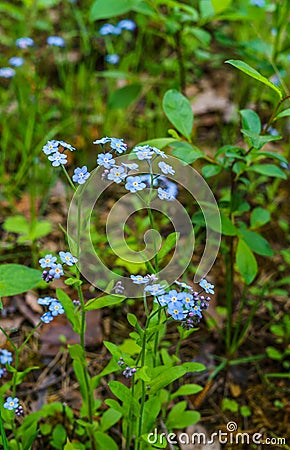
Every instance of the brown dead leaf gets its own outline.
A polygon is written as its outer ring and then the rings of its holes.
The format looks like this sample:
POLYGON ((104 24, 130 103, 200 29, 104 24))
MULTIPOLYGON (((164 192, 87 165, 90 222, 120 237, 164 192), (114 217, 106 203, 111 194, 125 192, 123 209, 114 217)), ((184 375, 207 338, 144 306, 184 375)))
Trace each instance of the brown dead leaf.
POLYGON ((30 322, 34 327, 39 323, 40 319, 40 316, 37 312, 37 314, 27 305, 22 296, 15 296, 17 307, 17 309, 21 312, 22 316, 30 322))
MULTIPOLYGON (((14 314, 12 318, 3 318, 1 317, 0 321, 0 325, 6 332, 9 335, 11 331, 14 331, 18 329, 24 320, 23 316, 18 314, 14 314)), ((0 347, 4 346, 7 340, 6 336, 0 331, 0 347)))
MULTIPOLYGON (((71 344, 79 343, 79 337, 73 330, 68 320, 65 316, 61 315, 54 318, 52 322, 44 325, 41 329, 40 334, 41 347, 40 352, 42 356, 46 355, 53 356, 58 352, 61 345, 71 344), (60 336, 65 337, 65 344, 60 340, 60 336)), ((86 329, 85 337, 87 346, 95 346, 99 344, 103 341, 103 333, 100 325, 101 313, 99 310, 87 312, 86 329)))
POLYGON ((235 398, 240 396, 242 392, 242 390, 240 386, 240 385, 232 383, 229 384, 229 385, 232 396, 235 397, 235 398))
POLYGON ((26 304, 30 307, 32 311, 42 315, 43 311, 43 308, 37 303, 38 297, 34 292, 30 291, 28 291, 25 295, 25 300, 26 304))

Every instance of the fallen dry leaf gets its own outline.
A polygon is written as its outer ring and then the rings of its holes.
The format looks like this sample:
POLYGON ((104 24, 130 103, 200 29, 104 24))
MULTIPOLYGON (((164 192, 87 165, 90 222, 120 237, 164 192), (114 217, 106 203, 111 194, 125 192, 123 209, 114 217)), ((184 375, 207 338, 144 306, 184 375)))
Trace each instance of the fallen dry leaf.
MULTIPOLYGON (((50 323, 43 326, 40 331, 40 340, 42 344, 40 350, 40 354, 43 356, 54 356, 59 350, 60 346, 68 344, 75 344, 79 343, 79 337, 73 330, 69 322, 65 316, 59 315, 50 323), (61 336, 65 338, 61 340, 61 336)), ((103 333, 100 325, 101 313, 98 309, 97 311, 88 311, 86 317, 86 330, 85 337, 87 346, 95 346, 99 344, 103 341, 103 333)))
MULTIPOLYGON (((8 335, 13 331, 17 330, 25 319, 22 315, 17 314, 13 314, 13 318, 2 318, 1 316, 0 322, 0 326, 5 330, 8 335)), ((5 335, 0 331, 0 347, 3 347, 6 343, 7 339, 5 335)))

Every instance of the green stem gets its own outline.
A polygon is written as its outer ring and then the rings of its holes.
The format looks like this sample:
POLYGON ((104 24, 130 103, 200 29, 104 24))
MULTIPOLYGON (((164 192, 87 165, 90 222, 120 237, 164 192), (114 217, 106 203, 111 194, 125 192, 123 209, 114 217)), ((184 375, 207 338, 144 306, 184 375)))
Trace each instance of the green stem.
MULTIPOLYGON (((159 266, 157 250, 156 245, 155 239, 153 243, 154 247, 154 257, 155 269, 155 273, 158 273, 159 271, 159 266)), ((150 222, 150 225, 152 229, 155 229, 154 224, 154 220, 151 208, 149 206, 147 209, 150 222)))
POLYGON ((26 344, 36 331, 41 325, 42 323, 42 321, 39 321, 37 325, 35 327, 28 335, 24 341, 19 348, 18 350, 19 354, 25 346, 26 344))
MULTIPOLYGON (((86 320, 86 316, 85 303, 83 293, 80 285, 77 285, 78 296, 81 306, 81 316, 80 339, 80 344, 82 348, 83 356, 80 361, 83 361, 83 373, 85 382, 86 398, 83 398, 84 402, 87 402, 88 418, 90 423, 92 427, 88 429, 90 436, 91 445, 93 450, 96 450, 97 446, 93 429, 94 403, 94 397, 93 392, 91 388, 90 382, 90 378, 85 361, 85 340, 86 320)), ((79 260, 80 248, 80 208, 81 204, 80 202, 80 198, 78 198, 77 227, 77 257, 79 260)), ((80 273, 77 268, 76 273, 77 280, 80 280, 80 273)))
POLYGON ((65 167, 63 166, 65 165, 61 165, 63 171, 68 181, 74 192, 76 191, 76 188, 73 183, 65 167))
MULTIPOLYGON (((155 335, 154 344, 154 364, 156 367, 157 363, 158 352, 159 340, 159 331, 156 331, 155 335)), ((161 308, 159 308, 158 311, 158 325, 160 324, 161 314, 161 308)))
POLYGON ((239 311, 237 321, 235 325, 235 329, 231 344, 230 355, 231 356, 234 354, 238 347, 236 346, 239 333, 241 327, 242 319, 242 315, 244 310, 246 295, 248 288, 249 287, 245 285, 243 291, 241 299, 241 303, 239 307, 239 311))
POLYGON ((179 73, 180 87, 182 93, 185 94, 186 86, 186 74, 183 57, 182 50, 181 36, 181 32, 180 30, 175 33, 174 37, 175 41, 175 48, 177 56, 177 60, 179 69, 179 73))
MULTIPOLYGON (((138 436, 136 437, 135 446, 135 450, 139 450, 140 448, 141 443, 140 438, 142 434, 142 426, 144 409, 146 393, 145 382, 142 379, 141 382, 142 391, 141 398, 140 413, 138 425, 138 436)), ((141 367, 144 367, 145 363, 146 343, 146 329, 148 325, 148 318, 147 320, 142 340, 142 346, 141 367)))
POLYGON ((147 298, 146 293, 144 290, 143 299, 145 313, 147 318, 149 317, 149 311, 147 303, 147 298))
POLYGON ((6 435, 2 418, 1 413, 1 409, 0 412, 0 435, 2 439, 3 449, 4 450, 9 450, 8 443, 6 435))

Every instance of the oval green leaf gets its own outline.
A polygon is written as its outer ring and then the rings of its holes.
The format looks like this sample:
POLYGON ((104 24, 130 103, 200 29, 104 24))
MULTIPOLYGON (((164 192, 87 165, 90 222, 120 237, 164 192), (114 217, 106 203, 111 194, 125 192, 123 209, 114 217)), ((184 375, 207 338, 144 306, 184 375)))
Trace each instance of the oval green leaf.
POLYGON ((273 256, 273 251, 270 246, 267 240, 265 239, 259 234, 255 232, 241 229, 239 232, 242 237, 251 250, 256 253, 263 256, 273 256))
POLYGON ((262 165, 254 164, 247 169, 253 171, 262 175, 265 175, 271 177, 275 177, 285 179, 287 179, 287 177, 283 170, 276 166, 272 164, 264 164, 262 165))
POLYGON ((136 4, 140 2, 139 0, 95 0, 92 5, 90 11, 90 20, 92 21, 114 17, 126 13, 136 7, 136 4))
POLYGON ((0 266, 0 297, 16 295, 27 291, 31 289, 37 285, 41 280, 41 271, 30 268, 22 265, 16 264, 6 264, 0 266))
POLYGON ((190 140, 192 131, 193 123, 193 113, 191 105, 188 99, 182 94, 178 91, 174 89, 167 91, 164 96, 163 101, 163 109, 168 119, 181 134, 189 140, 190 140))
POLYGON ((239 239, 236 254, 236 260, 238 268, 240 273, 244 279, 246 284, 249 285, 253 281, 257 274, 257 263, 255 257, 250 249, 243 239, 239 239))

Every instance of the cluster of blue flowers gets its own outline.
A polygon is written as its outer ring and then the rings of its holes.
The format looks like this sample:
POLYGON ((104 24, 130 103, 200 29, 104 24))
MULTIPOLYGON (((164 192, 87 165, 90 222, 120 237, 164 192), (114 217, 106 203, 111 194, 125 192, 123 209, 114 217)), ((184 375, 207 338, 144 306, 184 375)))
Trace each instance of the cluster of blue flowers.
POLYGON ((5 349, 0 349, 0 378, 4 377, 7 371, 5 365, 7 364, 5 363, 11 364, 13 360, 11 352, 5 349), (5 367, 2 367, 3 366, 5 367))
MULTIPOLYGON (((53 167, 63 166, 67 164, 67 155, 64 153, 66 150, 73 151, 77 150, 73 146, 61 140, 50 140, 43 146, 42 150, 48 157, 51 162, 53 167)), ((73 173, 72 179, 75 183, 82 184, 89 178, 90 174, 88 171, 87 166, 77 167, 74 171, 74 175, 73 173)))
POLYGON ((53 319, 55 317, 64 313, 65 312, 62 305, 61 304, 57 299, 52 297, 46 296, 46 297, 38 299, 37 303, 42 306, 46 306, 48 307, 48 311, 43 314, 40 318, 42 322, 46 323, 50 323, 53 319))
MULTIPOLYGON (((130 366, 126 366, 122 373, 125 378, 129 378, 133 376, 136 373, 137 369, 135 368, 131 368, 130 366)), ((118 361, 118 365, 121 367, 125 366, 125 362, 123 358, 124 357, 120 357, 118 361)))
POLYGON ((62 263, 57 262, 57 257, 50 254, 45 255, 44 257, 39 260, 39 265, 40 263, 41 268, 45 269, 42 274, 42 278, 48 283, 53 281, 53 279, 59 279, 64 273, 63 268, 63 264, 70 266, 72 266, 78 261, 76 257, 72 256, 71 252, 64 252, 62 251, 58 253, 62 263))
MULTIPOLYGON (((6 67, 0 68, 0 78, 11 78, 15 76, 16 72, 13 67, 17 68, 22 66, 25 61, 23 57, 17 56, 13 56, 8 61, 11 67, 6 67)), ((33 39, 29 37, 21 37, 16 40, 16 46, 20 49, 24 50, 30 47, 34 47, 35 44, 33 39)), ((58 36, 49 36, 46 41, 49 46, 65 47, 65 42, 63 38, 58 36)))
POLYGON ((203 293, 209 294, 214 294, 214 286, 205 279, 202 279, 198 285, 203 289, 200 291, 194 291, 192 287, 183 282, 175 281, 174 283, 177 287, 166 292, 166 286, 159 283, 154 283, 157 281, 156 276, 148 275, 144 277, 140 275, 131 275, 131 278, 134 284, 145 284, 144 292, 148 293, 154 297, 154 302, 158 303, 161 307, 167 307, 167 312, 174 320, 178 320, 182 322, 182 326, 189 329, 195 326, 202 319, 202 310, 208 309, 208 305, 211 298, 208 296, 204 296, 203 293))
POLYGON ((57 167, 61 165, 66 165, 67 163, 67 155, 63 152, 66 150, 73 151, 77 150, 74 147, 64 141, 54 140, 50 140, 43 146, 42 151, 47 155, 49 160, 52 162, 52 166, 57 167))
MULTIPOLYGON (((116 24, 118 25, 113 25, 109 23, 104 24, 100 29, 98 33, 102 36, 115 35, 121 35, 122 31, 125 30, 130 31, 134 31, 136 27, 136 25, 134 21, 127 19, 123 19, 116 24)), ((115 53, 110 53, 105 56, 105 61, 110 64, 114 65, 118 64, 118 63, 120 59, 119 55, 115 53)))
POLYGON ((109 23, 103 24, 99 31, 99 32, 101 36, 112 35, 119 35, 121 34, 123 30, 134 31, 136 27, 136 26, 135 22, 129 19, 124 19, 120 21, 115 26, 109 23))
POLYGON ((152 163, 157 157, 167 158, 166 154, 158 148, 147 145, 134 147, 132 151, 138 160, 143 161, 147 161, 151 173, 131 176, 129 172, 133 170, 137 171, 139 167, 137 163, 124 163, 117 165, 112 153, 113 150, 118 154, 122 154, 127 150, 127 146, 122 139, 104 137, 93 142, 100 145, 104 148, 107 143, 111 148, 98 155, 97 162, 99 165, 104 167, 103 178, 114 182, 118 184, 123 183, 125 188, 130 192, 135 193, 146 188, 158 187, 157 191, 158 197, 162 200, 166 200, 171 201, 175 199, 178 192, 177 185, 166 178, 163 174, 169 175, 174 175, 175 172, 171 165, 161 161, 157 165, 162 173, 152 174, 152 163))

